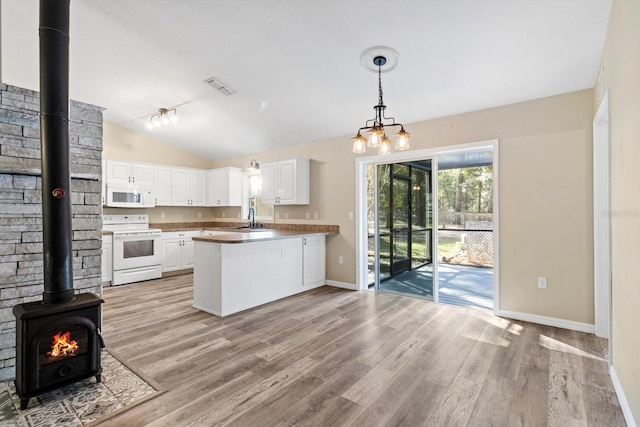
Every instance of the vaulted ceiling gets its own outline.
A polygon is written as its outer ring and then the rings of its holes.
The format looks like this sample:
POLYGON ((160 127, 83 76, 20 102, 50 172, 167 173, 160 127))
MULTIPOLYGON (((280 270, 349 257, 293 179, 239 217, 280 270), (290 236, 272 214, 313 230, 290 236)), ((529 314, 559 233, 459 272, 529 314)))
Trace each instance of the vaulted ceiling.
MULTIPOLYGON (((377 75, 361 66, 360 54, 372 46, 388 46, 400 52, 399 66, 382 77, 387 114, 407 123, 589 88, 595 85, 611 4, 611 0, 530 0, 514 1, 484 0, 432 1, 282 0, 108 0, 71 0, 70 53, 71 57, 70 94, 73 99, 105 107, 105 119, 143 133, 147 121, 159 108, 177 106, 179 123, 153 131, 153 137, 214 160, 283 146, 343 136, 346 142, 374 113, 372 106, 377 103, 377 75), (221 94, 203 81, 214 76, 237 92, 229 97, 221 94)), ((38 0, 1 0, 2 82, 38 91, 38 0)))

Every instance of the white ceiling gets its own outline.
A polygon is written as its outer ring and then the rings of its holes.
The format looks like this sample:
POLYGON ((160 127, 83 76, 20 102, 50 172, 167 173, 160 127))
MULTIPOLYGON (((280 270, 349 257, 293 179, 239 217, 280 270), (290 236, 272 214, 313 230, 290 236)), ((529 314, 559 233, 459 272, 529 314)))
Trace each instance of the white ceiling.
MULTIPOLYGON (((487 0, 455 1, 247 0, 71 0, 70 98, 105 107, 105 119, 143 133, 149 116, 159 108, 178 105, 179 123, 153 132, 154 137, 214 160, 273 148, 343 136, 346 142, 373 114, 373 105, 377 103, 377 76, 360 65, 360 54, 369 47, 383 45, 396 49, 401 54, 398 68, 382 76, 387 114, 407 123, 594 87, 612 0, 533 0, 511 1, 487 0), (226 97, 203 82, 214 75, 238 93, 226 97)), ((38 91, 38 0, 1 0, 2 82, 38 91)))

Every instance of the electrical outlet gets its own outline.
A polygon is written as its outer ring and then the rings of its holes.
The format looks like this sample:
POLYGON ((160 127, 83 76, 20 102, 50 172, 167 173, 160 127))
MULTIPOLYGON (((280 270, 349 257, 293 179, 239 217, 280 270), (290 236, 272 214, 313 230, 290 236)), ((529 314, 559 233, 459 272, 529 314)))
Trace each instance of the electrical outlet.
POLYGON ((348 214, 348 218, 351 220, 353 220, 353 212, 349 212, 348 214))
POLYGON ((225 212, 222 212, 222 218, 225 218, 225 212))
POLYGON ((344 262, 343 256, 339 256, 338 258, 338 262, 339 264, 343 264, 344 262))
POLYGON ((538 277, 538 288, 542 289, 546 289, 547 287, 547 278, 545 277, 538 277))
POLYGON ((276 210, 276 216, 275 214, 277 220, 278 219, 280 218, 280 212, 277 212, 276 210))
POLYGON ((314 212, 314 220, 318 220, 318 212, 314 212))
POLYGON ((160 218, 163 219, 167 218, 166 217, 166 216, 165 212, 161 212, 160 214, 160 218))
POLYGON ((306 212, 305 217, 308 221, 310 218, 310 213, 308 212, 306 212))
POLYGON ((197 214, 198 219, 201 219, 202 218, 202 214, 203 213, 199 212, 197 214))
POLYGON ((287 211, 285 214, 285 219, 289 219, 289 214, 287 211))
POLYGON ((241 218, 241 214, 239 213, 237 213, 237 218, 240 219, 241 218))

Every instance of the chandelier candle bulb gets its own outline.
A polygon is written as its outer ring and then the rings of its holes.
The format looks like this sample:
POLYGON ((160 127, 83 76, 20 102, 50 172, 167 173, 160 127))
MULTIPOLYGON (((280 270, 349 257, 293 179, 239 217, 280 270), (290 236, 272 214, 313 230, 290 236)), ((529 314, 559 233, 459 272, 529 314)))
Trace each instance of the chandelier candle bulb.
POLYGON ((396 150, 401 151, 403 151, 409 149, 409 139, 411 135, 402 128, 398 134, 396 134, 396 141, 395 146, 396 150))
POLYGON ((391 145, 390 140, 389 140, 385 138, 386 140, 387 141, 383 140, 378 149, 378 154, 381 155, 386 155, 391 153, 391 145))
POLYGON ((368 146, 372 148, 376 148, 380 147, 383 138, 384 132, 382 129, 373 129, 370 133, 368 142, 368 146))

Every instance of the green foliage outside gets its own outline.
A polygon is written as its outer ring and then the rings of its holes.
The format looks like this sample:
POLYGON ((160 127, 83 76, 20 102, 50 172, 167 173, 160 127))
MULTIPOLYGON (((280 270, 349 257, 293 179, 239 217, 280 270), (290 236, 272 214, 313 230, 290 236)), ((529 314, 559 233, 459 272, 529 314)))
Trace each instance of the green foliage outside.
MULTIPOLYGON (((414 235, 411 247, 412 257, 415 263, 424 262, 431 258, 430 242, 415 237, 415 229, 423 230, 432 228, 432 207, 428 176, 423 170, 412 168, 407 164, 378 165, 378 194, 380 229, 381 234, 407 227, 411 222, 414 235), (411 212, 407 212, 407 194, 411 194, 411 212), (392 174, 396 176, 406 176, 406 181, 391 178, 392 174)), ((441 170, 438 173, 439 226, 446 228, 464 228, 466 220, 470 217, 475 220, 491 220, 493 204, 493 172, 492 165, 441 170)), ((437 244, 439 257, 452 257, 464 249, 459 232, 451 235, 440 234, 437 244)), ((375 166, 371 165, 368 170, 368 214, 370 235, 375 234, 375 166)), ((389 265, 391 253, 388 234, 379 247, 381 264, 389 265)), ((408 242, 404 239, 399 239, 394 244, 395 257, 408 255, 408 242)), ((370 238, 369 259, 375 259, 375 250, 370 238)))
POLYGON ((493 170, 492 165, 485 166, 442 170, 438 171, 438 196, 440 225, 463 225, 463 216, 459 213, 492 213, 493 205, 493 170))

